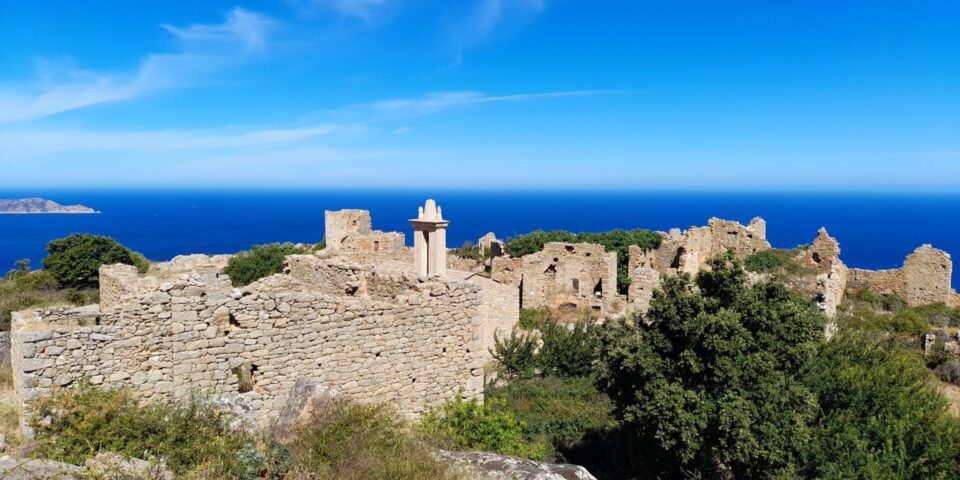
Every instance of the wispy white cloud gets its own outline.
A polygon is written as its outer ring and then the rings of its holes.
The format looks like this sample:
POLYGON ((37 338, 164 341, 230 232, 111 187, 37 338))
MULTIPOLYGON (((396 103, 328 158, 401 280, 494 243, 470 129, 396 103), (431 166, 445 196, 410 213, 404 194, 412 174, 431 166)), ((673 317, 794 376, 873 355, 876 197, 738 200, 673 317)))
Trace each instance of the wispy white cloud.
POLYGON ((430 114, 458 107, 483 104, 500 103, 513 103, 595 95, 607 92, 600 90, 579 90, 575 91, 565 91, 527 94, 489 95, 481 92, 471 91, 435 92, 416 98, 393 99, 356 105, 347 108, 346 111, 367 111, 377 112, 399 116, 417 116, 430 114))
POLYGON ((313 0, 315 3, 330 9, 343 16, 359 18, 365 20, 369 20, 377 11, 385 6, 389 2, 386 0, 313 0))
POLYGON ((254 54, 262 52, 266 46, 268 33, 273 23, 267 16, 237 8, 227 14, 224 22, 217 24, 196 24, 181 28, 168 25, 162 26, 180 42, 179 51, 174 53, 152 54, 145 57, 133 72, 99 72, 70 68, 53 77, 48 74, 29 85, 7 85, 0 95, 0 124, 35 119, 94 105, 125 100, 156 91, 193 85, 205 80, 211 75, 229 66, 245 62, 254 54))
POLYGON ((11 131, 0 132, 0 144, 7 153, 23 157, 61 153, 104 152, 108 151, 133 152, 205 151, 229 149, 241 149, 309 141, 328 136, 336 132, 355 133, 364 131, 365 127, 361 125, 343 125, 325 124, 295 128, 270 128, 266 129, 232 128, 212 130, 156 130, 125 132, 77 130, 63 130, 11 131))
POLYGON ((545 0, 479 0, 464 23, 457 25, 454 36, 455 51, 455 61, 446 68, 456 67, 463 61, 463 52, 470 47, 486 42, 500 34, 514 30, 526 24, 539 15, 546 8, 545 0))

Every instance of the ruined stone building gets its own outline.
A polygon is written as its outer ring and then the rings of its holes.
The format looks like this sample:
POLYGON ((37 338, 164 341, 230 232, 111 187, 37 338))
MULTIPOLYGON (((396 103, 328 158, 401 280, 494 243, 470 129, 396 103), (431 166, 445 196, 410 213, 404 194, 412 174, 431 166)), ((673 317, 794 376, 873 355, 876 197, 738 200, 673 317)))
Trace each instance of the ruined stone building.
POLYGON ((325 243, 328 250, 346 255, 357 254, 363 255, 369 258, 390 258, 407 254, 404 234, 399 232, 384 232, 372 229, 372 220, 369 211, 356 209, 345 209, 337 211, 325 211, 325 243))
POLYGON ((920 305, 940 303, 950 306, 960 306, 960 296, 951 288, 952 260, 948 253, 926 244, 918 248, 906 258, 901 269, 877 270, 850 269, 847 284, 848 288, 872 290, 881 293, 899 295, 910 305, 920 305))
POLYGON ((614 315, 623 312, 624 299, 617 294, 617 257, 615 252, 606 252, 602 244, 549 242, 545 245, 542 251, 518 258, 494 258, 493 277, 503 283, 517 286, 520 291, 520 297, 523 308, 552 308, 564 313, 588 310, 600 315, 614 315))
POLYGON ((57 388, 75 385, 84 377, 96 385, 127 388, 147 401, 180 399, 192 390, 243 401, 263 421, 275 414, 298 377, 314 377, 352 399, 394 403, 404 415, 414 416, 452 397, 462 387, 466 398, 481 396, 494 333, 509 331, 518 319, 519 298, 515 289, 469 272, 436 268, 430 276, 419 275, 412 256, 399 260, 379 260, 379 254, 393 243, 376 244, 374 239, 392 240, 403 235, 370 231, 369 214, 361 211, 327 212, 327 221, 342 227, 326 235, 335 248, 316 254, 287 256, 285 273, 268 277, 242 288, 233 288, 216 258, 205 264, 195 257, 185 270, 165 264, 141 275, 127 265, 104 266, 101 270, 101 301, 99 305, 16 312, 11 327, 11 357, 16 395, 24 404, 57 388), (369 252, 371 261, 362 261, 364 252, 369 252))

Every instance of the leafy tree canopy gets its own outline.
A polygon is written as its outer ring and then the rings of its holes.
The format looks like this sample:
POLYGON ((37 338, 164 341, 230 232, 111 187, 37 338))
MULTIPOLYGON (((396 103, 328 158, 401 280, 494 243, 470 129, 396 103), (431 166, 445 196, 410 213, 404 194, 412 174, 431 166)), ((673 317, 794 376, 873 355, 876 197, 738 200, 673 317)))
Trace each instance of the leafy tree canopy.
POLYGON ((238 287, 247 285, 257 280, 283 271, 285 259, 287 255, 307 253, 307 250, 298 247, 290 243, 276 243, 272 244, 253 246, 251 250, 239 253, 230 259, 224 271, 230 278, 233 285, 238 287))
POLYGON ((45 270, 49 271, 62 285, 71 286, 94 286, 99 284, 99 268, 103 265, 121 263, 135 266, 143 274, 149 267, 149 263, 143 255, 124 246, 109 237, 89 234, 73 234, 65 238, 51 241, 47 246, 48 256, 42 260, 45 270))
POLYGON ((745 283, 745 272, 731 254, 710 260, 708 270, 699 274, 694 283, 687 274, 666 279, 652 301, 648 315, 633 322, 622 320, 612 322, 602 336, 598 385, 614 401, 616 418, 634 433, 657 475, 671 476, 692 475, 707 478, 771 478, 792 476, 799 466, 799 457, 812 440, 810 425, 817 413, 816 396, 799 379, 799 372, 810 360, 822 342, 823 316, 809 301, 793 295, 783 284, 761 283, 748 288, 745 283))

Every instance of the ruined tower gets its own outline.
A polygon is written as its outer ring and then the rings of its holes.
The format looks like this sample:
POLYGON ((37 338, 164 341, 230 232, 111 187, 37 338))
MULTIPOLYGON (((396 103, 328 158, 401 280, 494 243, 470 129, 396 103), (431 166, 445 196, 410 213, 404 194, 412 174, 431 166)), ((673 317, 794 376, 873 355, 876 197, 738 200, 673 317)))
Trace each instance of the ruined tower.
POLYGON ((418 274, 422 276, 440 276, 446 274, 446 229, 449 222, 443 219, 441 209, 432 199, 428 199, 423 207, 419 207, 418 218, 410 220, 414 230, 414 263, 418 274))

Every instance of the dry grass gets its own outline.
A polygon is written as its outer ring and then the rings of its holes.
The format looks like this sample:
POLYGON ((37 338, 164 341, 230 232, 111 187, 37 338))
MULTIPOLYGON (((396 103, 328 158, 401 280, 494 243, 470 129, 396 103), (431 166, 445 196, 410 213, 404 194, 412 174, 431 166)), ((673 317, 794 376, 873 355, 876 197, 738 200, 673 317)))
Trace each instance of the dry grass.
POLYGON ((939 389, 944 396, 949 401, 948 412, 954 416, 960 418, 960 387, 950 384, 942 382, 939 382, 939 389))
POLYGON ((19 412, 17 406, 17 401, 14 394, 12 383, 12 375, 9 364, 5 364, 0 371, 0 434, 4 434, 7 445, 7 449, 5 453, 12 454, 23 453, 19 451, 26 447, 23 436, 21 432, 19 420, 19 412))

